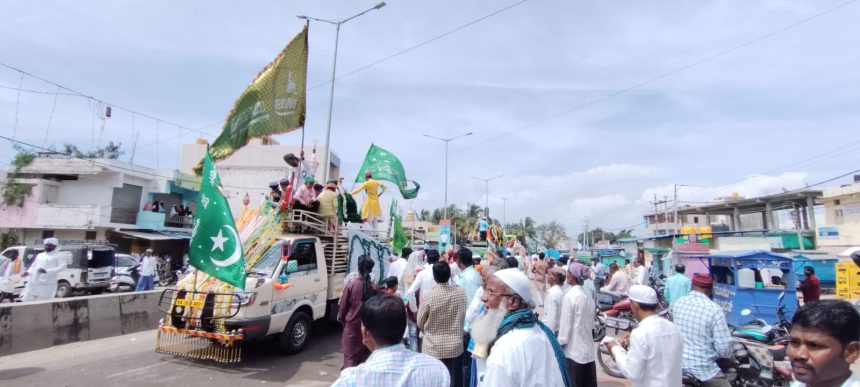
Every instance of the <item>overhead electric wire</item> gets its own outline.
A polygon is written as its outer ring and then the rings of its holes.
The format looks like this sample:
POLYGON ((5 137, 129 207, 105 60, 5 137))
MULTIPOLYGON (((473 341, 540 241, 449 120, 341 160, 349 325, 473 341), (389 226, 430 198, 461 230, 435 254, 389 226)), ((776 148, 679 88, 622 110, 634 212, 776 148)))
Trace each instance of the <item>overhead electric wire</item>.
MULTIPOLYGON (((184 130, 202 135, 211 136, 215 135, 198 130, 193 129, 180 124, 157 117, 115 104, 90 95, 83 93, 42 77, 36 75, 16 67, 2 62, 0 62, 0 66, 2 66, 22 74, 68 91, 74 94, 105 105, 134 114, 173 126, 184 130)), ((55 94, 53 93, 46 92, 42 94, 55 94)), ((18 89, 24 90, 21 86, 18 89)))
MULTIPOLYGON (((440 34, 407 48, 355 69, 338 76, 334 80, 339 80, 372 67, 409 52, 459 31, 520 5, 528 1, 522 0, 499 9, 488 14, 440 34)), ((308 90, 312 90, 330 84, 331 80, 309 87, 308 90)))
MULTIPOLYGON (((615 91, 604 96, 586 102, 561 112, 553 114, 524 125, 512 130, 460 148, 452 150, 448 153, 454 153, 467 150, 510 135, 520 131, 538 126, 562 116, 581 110, 663 79, 703 64, 772 37, 810 22, 816 19, 856 2, 858 0, 849 0, 788 25, 731 47, 656 76, 615 91)), ((409 164, 415 165, 436 160, 436 157, 409 164)))

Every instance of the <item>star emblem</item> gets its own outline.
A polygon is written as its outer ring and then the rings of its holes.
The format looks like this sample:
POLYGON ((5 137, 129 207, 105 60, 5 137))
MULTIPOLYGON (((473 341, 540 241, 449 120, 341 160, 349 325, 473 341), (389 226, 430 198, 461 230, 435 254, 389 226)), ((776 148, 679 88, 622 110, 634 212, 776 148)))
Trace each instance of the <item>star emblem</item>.
POLYGON ((225 238, 221 230, 220 229, 218 235, 214 237, 210 237, 210 238, 213 242, 212 251, 216 249, 220 249, 223 253, 224 249, 224 242, 228 240, 228 238, 225 238))

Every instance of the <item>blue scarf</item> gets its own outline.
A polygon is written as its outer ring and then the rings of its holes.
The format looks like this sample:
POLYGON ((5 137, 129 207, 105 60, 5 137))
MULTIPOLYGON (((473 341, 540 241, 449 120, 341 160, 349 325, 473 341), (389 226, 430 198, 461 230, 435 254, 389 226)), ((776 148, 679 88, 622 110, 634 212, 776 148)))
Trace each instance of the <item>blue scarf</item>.
POLYGON ((521 309, 505 316, 499 328, 497 337, 500 337, 514 329, 519 328, 530 328, 537 324, 548 337, 553 348, 554 354, 558 363, 559 368, 561 372, 565 387, 570 387, 571 384, 566 365, 566 359, 563 351, 555 336, 547 326, 538 320, 536 315, 531 311, 527 309, 521 309))

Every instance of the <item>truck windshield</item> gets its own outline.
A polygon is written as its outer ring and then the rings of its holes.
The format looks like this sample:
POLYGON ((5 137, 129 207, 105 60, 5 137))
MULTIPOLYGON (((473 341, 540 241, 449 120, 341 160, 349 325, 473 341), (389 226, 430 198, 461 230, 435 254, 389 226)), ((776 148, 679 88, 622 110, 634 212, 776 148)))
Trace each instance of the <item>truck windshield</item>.
POLYGON ((266 276, 271 276, 279 263, 281 256, 281 250, 284 242, 280 242, 272 245, 254 265, 249 271, 249 273, 266 276))

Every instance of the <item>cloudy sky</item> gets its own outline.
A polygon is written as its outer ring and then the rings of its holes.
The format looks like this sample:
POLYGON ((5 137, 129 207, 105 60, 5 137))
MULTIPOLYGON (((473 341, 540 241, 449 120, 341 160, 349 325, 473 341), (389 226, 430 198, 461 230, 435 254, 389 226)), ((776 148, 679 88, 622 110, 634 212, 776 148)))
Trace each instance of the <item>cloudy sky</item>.
MULTIPOLYGON (((613 1, 389 0, 387 6, 342 25, 337 73, 348 75, 336 81, 332 147, 344 161, 344 173, 352 179, 371 141, 399 155, 410 177, 423 185, 419 198, 406 204, 417 209, 441 206, 443 189, 443 145, 421 134, 449 137, 472 131, 474 135, 451 142, 449 199, 450 203, 485 202, 484 183, 470 177, 505 176, 490 183, 490 211, 501 218, 503 202, 494 196, 507 196, 507 221, 530 215, 540 221, 559 220, 576 232, 586 216, 595 224, 611 229, 640 224, 654 196, 672 195, 673 183, 686 184, 679 192, 682 201, 705 201, 734 192, 751 196, 804 187, 860 168, 860 73, 857 69, 860 5, 852 1, 613 1), (377 64, 365 67, 472 22, 463 28, 377 64), (503 12, 475 21, 513 4, 503 12)), ((0 66, 0 134, 38 145, 76 144, 85 149, 111 141, 121 142, 128 151, 139 133, 134 162, 152 167, 176 168, 179 146, 202 136, 213 140, 232 104, 255 74, 303 27, 299 14, 332 19, 343 18, 373 6, 375 1, 101 1, 9 1, 0 3, 0 62, 142 114, 136 115, 117 109, 104 123, 97 114, 104 107, 79 96, 53 95, 59 88, 0 66), (15 91, 19 86, 48 94, 15 91)), ((310 36, 307 136, 324 138, 335 27, 312 22, 310 36)), ((10 142, 0 142, 0 162, 5 168, 13 153, 10 142)), ((283 144, 299 143, 299 133, 277 136, 283 144)), ((834 186, 851 180, 847 177, 823 186, 834 186)))

